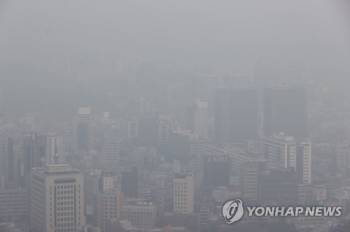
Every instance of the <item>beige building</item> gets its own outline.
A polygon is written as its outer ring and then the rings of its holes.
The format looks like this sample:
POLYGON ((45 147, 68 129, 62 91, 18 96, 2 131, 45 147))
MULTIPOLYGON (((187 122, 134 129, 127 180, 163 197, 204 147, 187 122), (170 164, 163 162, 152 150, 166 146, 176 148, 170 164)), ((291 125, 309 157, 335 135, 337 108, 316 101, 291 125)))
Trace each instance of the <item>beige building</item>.
POLYGON ((179 174, 175 175, 173 183, 173 203, 174 213, 178 213, 187 214, 193 213, 194 209, 194 180, 193 175, 194 174, 191 173, 182 175, 179 174))
POLYGON ((94 226, 100 228, 102 232, 106 232, 106 228, 108 224, 111 220, 118 219, 120 218, 121 212, 122 200, 123 198, 121 192, 117 189, 109 189, 109 190, 102 192, 96 193, 94 196, 94 217, 93 215, 94 226))
POLYGON ((58 232, 81 231, 85 224, 84 207, 84 187, 83 174, 74 169, 68 164, 59 164, 55 165, 46 165, 42 168, 34 168, 31 172, 31 225, 35 228, 37 232, 58 232))
POLYGON ((154 228, 156 217, 157 210, 156 206, 151 203, 149 203, 142 201, 136 201, 134 202, 129 202, 123 205, 121 211, 121 219, 131 222, 132 227, 134 227, 142 229, 149 229, 154 228))

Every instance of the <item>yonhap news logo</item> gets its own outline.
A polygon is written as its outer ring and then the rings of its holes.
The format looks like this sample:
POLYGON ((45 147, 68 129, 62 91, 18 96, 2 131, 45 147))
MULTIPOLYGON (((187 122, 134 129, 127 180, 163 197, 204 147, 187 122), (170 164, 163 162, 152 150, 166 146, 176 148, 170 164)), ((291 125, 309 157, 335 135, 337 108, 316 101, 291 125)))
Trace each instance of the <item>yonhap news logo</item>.
POLYGON ((238 199, 234 200, 231 200, 225 203, 222 209, 222 213, 227 224, 231 224, 239 220, 243 217, 244 211, 243 204, 242 200, 238 199))
POLYGON ((227 224, 232 224, 236 222, 242 218, 245 212, 247 212, 247 216, 252 217, 250 216, 261 217, 267 216, 274 217, 295 217, 299 216, 312 217, 338 217, 342 215, 342 207, 338 206, 335 207, 331 206, 327 207, 327 206, 298 207, 267 206, 251 207, 244 208, 243 203, 241 199, 237 199, 233 200, 230 200, 225 203, 222 208, 222 214, 227 224))

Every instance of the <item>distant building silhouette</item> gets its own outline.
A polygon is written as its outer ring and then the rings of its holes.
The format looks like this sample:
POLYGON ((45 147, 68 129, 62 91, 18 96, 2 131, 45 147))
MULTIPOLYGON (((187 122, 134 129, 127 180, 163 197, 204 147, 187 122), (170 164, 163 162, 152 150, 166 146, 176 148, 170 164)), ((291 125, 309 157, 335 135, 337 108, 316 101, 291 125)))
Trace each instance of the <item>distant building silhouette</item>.
POLYGON ((138 197, 138 169, 135 165, 134 167, 129 167, 125 168, 123 172, 121 174, 121 190, 123 194, 123 196, 127 197, 132 198, 138 197))
POLYGON ((216 88, 215 115, 215 136, 217 141, 228 143, 242 143, 249 139, 253 139, 257 137, 258 131, 258 98, 256 89, 250 88, 232 88, 232 89, 216 88))
POLYGON ((287 134, 296 138, 303 138, 307 137, 307 125, 308 127, 307 119, 307 100, 306 91, 304 88, 294 87, 289 87, 284 86, 280 87, 273 87, 264 89, 263 114, 263 132, 265 136, 271 136, 278 133, 283 132, 287 134))
POLYGON ((89 107, 78 108, 78 114, 74 116, 73 135, 74 133, 74 150, 75 152, 80 151, 88 151, 93 148, 92 147, 92 118, 91 111, 89 107))

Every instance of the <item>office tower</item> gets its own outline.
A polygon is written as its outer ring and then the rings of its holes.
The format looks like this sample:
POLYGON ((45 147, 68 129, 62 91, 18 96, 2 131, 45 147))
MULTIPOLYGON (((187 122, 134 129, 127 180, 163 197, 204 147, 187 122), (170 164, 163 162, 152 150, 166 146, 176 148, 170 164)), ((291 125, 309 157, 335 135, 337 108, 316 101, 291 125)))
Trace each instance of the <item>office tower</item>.
POLYGON ((79 231, 81 231, 85 224, 84 207, 84 185, 83 174, 75 170, 68 164, 59 164, 57 165, 46 165, 42 168, 33 168, 31 174, 31 209, 30 213, 31 217, 31 225, 34 226, 37 232, 79 231))
POLYGON ((259 187, 259 203, 263 205, 267 205, 271 206, 275 205, 280 206, 296 206, 298 203, 298 176, 294 169, 285 169, 283 170, 276 170, 266 171, 261 177, 259 187))
POLYGON ((273 135, 273 137, 263 137, 262 141, 263 143, 263 154, 264 158, 268 161, 269 168, 277 169, 294 168, 297 172, 299 177, 300 183, 306 184, 311 183, 311 142, 307 141, 297 141, 291 136, 284 135, 283 132, 279 134, 273 135))
POLYGON ((123 194, 123 196, 127 197, 132 198, 138 197, 138 169, 135 165, 134 167, 129 167, 125 168, 123 172, 121 174, 121 190, 123 194))
POLYGON ((155 222, 157 215, 157 210, 156 206, 151 203, 140 201, 138 202, 127 202, 122 206, 121 211, 121 219, 124 220, 131 222, 132 227, 138 228, 141 229, 151 229, 155 226, 155 222))
POLYGON ((106 229, 107 225, 111 220, 120 219, 121 214, 122 198, 122 193, 117 189, 108 189, 110 190, 99 192, 95 194, 94 195, 94 214, 93 218, 94 226, 95 226, 101 229, 101 232, 106 232, 106 229))
POLYGON ((18 155, 14 151, 13 142, 13 138, 10 137, 5 135, 0 135, 0 188, 3 189, 9 185, 10 183, 13 184, 18 185, 14 182, 18 182, 20 174, 19 175, 20 170, 19 159, 18 155))
POLYGON ((164 122, 160 122, 158 126, 158 145, 162 147, 166 146, 168 144, 169 140, 170 127, 169 123, 164 122))
POLYGON ((47 139, 46 152, 46 163, 49 164, 56 164, 65 163, 65 154, 64 139, 62 135, 53 135, 48 134, 46 138, 47 139))
POLYGON ((89 107, 83 107, 78 109, 78 114, 74 116, 74 123, 73 127, 74 139, 74 150, 75 152, 80 151, 84 151, 88 152, 92 147, 92 118, 91 111, 89 107))
POLYGON ((271 136, 278 133, 283 132, 287 134, 296 138, 307 138, 307 101, 306 90, 302 88, 294 87, 283 87, 276 87, 266 88, 264 91, 263 114, 263 132, 265 136, 271 136))
POLYGON ((87 172, 85 173, 84 174, 84 202, 86 219, 87 221, 91 220, 93 214, 94 208, 94 194, 99 193, 100 177, 101 176, 96 173, 92 172, 87 172))
POLYGON ((187 125, 188 129, 190 129, 192 133, 198 134, 200 138, 205 139, 209 138, 208 137, 208 106, 207 102, 196 99, 195 103, 188 106, 187 113, 187 125))
POLYGON ((23 188, 12 188, 10 189, 1 189, 0 192, 0 217, 3 221, 7 222, 20 220, 28 215, 27 206, 27 190, 23 188))
POLYGON ((266 167, 266 162, 262 161, 249 161, 249 162, 242 164, 241 169, 240 182, 242 197, 245 201, 253 204, 258 202, 259 196, 259 189, 260 179, 266 167))
POLYGON ((120 133, 123 138, 128 138, 126 139, 134 138, 138 136, 138 124, 137 120, 121 120, 120 123, 120 133))
POLYGON ((257 91, 252 88, 234 88, 232 89, 216 88, 215 115, 215 136, 217 141, 228 143, 242 143, 249 139, 253 139, 257 137, 258 131, 258 102, 257 91))
POLYGON ((350 147, 348 143, 338 143, 336 149, 336 162, 337 170, 338 172, 342 172, 350 168, 350 147))
POLYGON ((102 191, 106 191, 110 189, 114 188, 113 180, 113 176, 111 174, 107 173, 102 173, 102 174, 99 181, 99 190, 102 191))
POLYGON ((175 176, 173 182, 173 207, 174 213, 190 214, 193 213, 194 209, 194 181, 192 172, 187 174, 175 174, 175 176))
POLYGON ((300 183, 307 184, 311 184, 312 180, 311 168, 312 160, 311 156, 312 154, 312 149, 311 142, 307 141, 303 141, 301 142, 297 142, 296 147, 297 151, 296 158, 296 171, 299 177, 299 179, 300 183))
POLYGON ((46 163, 47 153, 46 155, 47 150, 46 145, 47 147, 47 140, 46 136, 42 135, 33 134, 26 136, 24 139, 24 146, 23 144, 24 152, 24 177, 25 185, 29 190, 30 175, 31 169, 34 168, 42 167, 42 165, 46 163))
POLYGON ((119 139, 115 137, 109 137, 111 138, 107 138, 103 146, 103 148, 101 152, 101 158, 100 160, 103 166, 103 169, 106 170, 114 170, 114 171, 118 170, 119 164, 120 140, 119 142, 119 139))
POLYGON ((230 166, 229 159, 227 155, 209 155, 204 157, 203 169, 204 173, 203 180, 204 181, 203 186, 208 187, 229 186, 230 182, 229 183, 230 173, 230 166))

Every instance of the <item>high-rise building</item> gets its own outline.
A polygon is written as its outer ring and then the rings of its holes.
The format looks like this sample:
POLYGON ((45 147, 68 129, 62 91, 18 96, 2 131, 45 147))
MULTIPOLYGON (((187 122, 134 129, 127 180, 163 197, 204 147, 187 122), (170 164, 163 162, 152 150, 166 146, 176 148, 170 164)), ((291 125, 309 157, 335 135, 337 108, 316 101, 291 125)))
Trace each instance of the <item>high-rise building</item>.
POLYGON ((132 226, 140 229, 151 229, 155 226, 155 222, 157 214, 157 210, 156 206, 151 203, 143 201, 133 202, 128 201, 124 204, 121 209, 121 219, 126 220, 130 222, 132 226))
POLYGON ((254 139, 258 136, 258 98, 256 89, 250 88, 234 88, 230 89, 222 88, 216 88, 215 115, 215 136, 217 141, 228 143, 243 143, 247 140, 254 139))
POLYGON ((84 207, 84 185, 83 174, 75 170, 68 164, 59 164, 57 165, 46 165, 42 168, 34 168, 31 172, 31 209, 30 213, 31 217, 31 225, 35 228, 37 232, 79 231, 81 231, 85 224, 84 207))
POLYGON ((208 106, 207 102, 197 99, 194 104, 191 104, 188 109, 188 127, 191 131, 193 133, 198 134, 199 137, 203 139, 207 139, 208 137, 208 106))
POLYGON ((270 136, 283 132, 287 134, 296 138, 307 138, 307 119, 307 100, 306 91, 304 88, 294 87, 289 87, 283 86, 281 87, 276 87, 266 88, 264 91, 263 114, 263 132, 265 136, 270 136))
POLYGON ((350 168, 350 147, 348 143, 338 143, 336 149, 336 164, 338 172, 342 172, 343 171, 350 168))
POLYGON ((272 205, 285 206, 296 206, 298 203, 298 176, 294 169, 285 169, 283 170, 275 170, 267 171, 262 175, 260 179, 259 190, 259 200, 260 204, 272 206, 272 205))
POLYGON ((119 159, 120 143, 118 138, 114 137, 110 137, 109 139, 108 137, 104 144, 101 153, 101 162, 103 165, 103 169, 106 170, 118 170, 119 164, 119 159))
POLYGON ((204 169, 203 180, 204 181, 203 186, 208 187, 229 186, 230 182, 230 166, 229 157, 226 155, 206 155, 208 156, 204 156, 203 169, 204 169))
POLYGON ((125 168, 123 172, 121 174, 121 190, 124 196, 126 197, 133 198, 138 197, 138 169, 135 165, 134 167, 129 167, 125 168))
POLYGON ((75 152, 80 151, 88 151, 93 148, 92 147, 92 118, 91 111, 89 107, 83 107, 78 109, 78 114, 74 116, 74 123, 73 127, 74 139, 74 150, 75 152))
POLYGON ((27 206, 27 190, 23 188, 14 188, 10 189, 1 189, 0 192, 0 218, 4 221, 16 221, 28 215, 27 206))
POLYGON ((291 136, 287 136, 282 133, 280 134, 276 134, 271 137, 263 137, 263 154, 264 158, 268 161, 269 168, 278 169, 294 168, 299 176, 300 183, 307 184, 311 183, 311 141, 297 141, 291 136))
POLYGON ((99 192, 95 194, 94 195, 94 217, 93 215, 94 226, 95 226, 101 229, 101 232, 106 232, 106 227, 107 225, 111 220, 120 219, 121 215, 122 200, 122 196, 121 192, 117 189, 108 189, 110 190, 99 192))
POLYGON ((11 183, 18 182, 20 174, 20 167, 18 153, 17 155, 14 151, 13 142, 13 138, 4 135, 0 135, 0 188, 5 188, 11 181, 11 183))
POLYGON ((121 136, 128 139, 133 138, 138 136, 138 124, 136 120, 121 120, 120 123, 120 130, 121 136))
POLYGON ((241 191, 243 199, 248 202, 253 203, 257 203, 257 202, 259 198, 259 189, 260 179, 265 169, 266 163, 267 162, 261 161, 249 161, 249 162, 242 164, 241 170, 240 181, 241 191))
POLYGON ((188 173, 186 174, 175 174, 174 180, 173 183, 173 209, 174 213, 190 214, 194 212, 194 180, 193 175, 192 173, 188 173))

